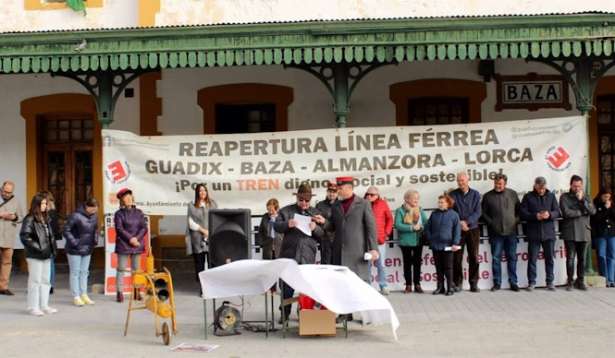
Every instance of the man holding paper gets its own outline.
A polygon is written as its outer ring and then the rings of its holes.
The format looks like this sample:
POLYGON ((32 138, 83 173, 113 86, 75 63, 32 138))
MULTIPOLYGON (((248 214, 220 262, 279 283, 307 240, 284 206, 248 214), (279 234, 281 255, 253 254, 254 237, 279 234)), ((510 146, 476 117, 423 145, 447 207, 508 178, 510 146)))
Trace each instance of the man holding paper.
MULTIPOLYGON (((292 195, 296 195, 296 203, 287 206, 281 209, 275 221, 274 228, 276 232, 284 234, 284 238, 281 249, 280 258, 288 258, 293 259, 299 264, 315 264, 316 258, 316 254, 318 247, 317 242, 321 240, 324 232, 322 228, 313 221, 313 217, 317 215, 321 215, 321 212, 310 206, 313 195, 310 184, 301 184, 297 192, 292 195)), ((287 284, 283 284, 282 295, 282 299, 291 298, 294 294, 294 289, 287 284)), ((285 318, 280 317, 280 324, 288 319, 291 311, 291 305, 286 305, 282 311, 285 318)))

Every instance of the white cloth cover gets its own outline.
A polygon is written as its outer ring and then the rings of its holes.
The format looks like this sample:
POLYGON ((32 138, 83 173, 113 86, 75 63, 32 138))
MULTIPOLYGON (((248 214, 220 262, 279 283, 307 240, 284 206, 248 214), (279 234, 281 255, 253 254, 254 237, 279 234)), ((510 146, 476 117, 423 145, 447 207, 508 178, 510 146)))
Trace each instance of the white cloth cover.
POLYGON ((199 273, 204 299, 209 299, 243 295, 255 295, 264 293, 280 278, 299 292, 309 296, 332 311, 339 314, 360 312, 365 325, 370 322, 374 325, 391 324, 394 337, 397 341, 396 330, 399 325, 399 321, 389 301, 377 291, 354 273, 343 266, 323 265, 298 265, 293 259, 278 259, 274 260, 240 260, 199 273))

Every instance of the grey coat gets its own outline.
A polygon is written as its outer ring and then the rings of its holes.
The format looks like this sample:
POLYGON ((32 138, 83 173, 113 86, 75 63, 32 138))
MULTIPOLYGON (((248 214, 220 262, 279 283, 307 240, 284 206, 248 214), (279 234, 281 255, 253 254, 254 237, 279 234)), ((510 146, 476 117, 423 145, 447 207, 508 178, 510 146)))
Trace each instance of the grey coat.
POLYGON ((566 241, 588 242, 591 241, 591 235, 590 216, 596 214, 596 209, 590 197, 586 195, 580 201, 573 192, 569 192, 560 195, 560 207, 562 214, 562 220, 559 225, 560 233, 560 238, 566 241))
MULTIPOLYGON (((191 230, 187 219, 186 239, 185 237, 186 247, 186 255, 189 256, 193 254, 198 254, 204 252, 208 252, 209 250, 207 245, 203 245, 203 234, 200 232, 191 230)), ((192 202, 188 207, 188 219, 191 218, 197 224, 204 229, 209 230, 208 220, 209 218, 209 209, 218 209, 217 203, 213 200, 211 200, 211 206, 196 207, 192 202)))
POLYGON ((366 200, 354 195, 353 201, 346 213, 344 213, 342 201, 338 199, 332 207, 332 211, 331 218, 325 222, 324 227, 326 231, 335 231, 335 236, 333 241, 332 264, 346 266, 364 280, 368 277, 368 268, 371 261, 364 260, 364 253, 368 251, 378 249, 376 223, 374 214, 370 203, 366 200))
MULTIPOLYGON (((22 211, 19 199, 14 196, 12 196, 8 201, 4 202, 4 206, 0 207, 0 212, 7 212, 11 214, 15 214, 17 217, 15 221, 0 219, 0 248, 13 248, 15 244, 15 240, 17 236, 17 231, 24 217, 22 211)), ((1 196, 0 200, 4 200, 1 196)))

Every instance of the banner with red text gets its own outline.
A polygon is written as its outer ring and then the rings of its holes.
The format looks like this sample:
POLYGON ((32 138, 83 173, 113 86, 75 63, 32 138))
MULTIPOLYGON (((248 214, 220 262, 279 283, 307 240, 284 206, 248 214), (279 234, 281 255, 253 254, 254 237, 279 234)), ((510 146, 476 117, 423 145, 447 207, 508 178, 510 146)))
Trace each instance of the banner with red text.
POLYGON ((470 186, 482 193, 493 188, 492 177, 499 172, 509 176, 508 186, 522 194, 532 189, 533 179, 538 176, 546 177, 548 188, 557 194, 568 189, 570 177, 574 174, 586 178, 588 154, 586 118, 582 116, 560 118, 450 125, 394 127, 346 128, 246 134, 165 136, 143 137, 125 131, 103 130, 104 213, 112 213, 119 207, 114 194, 123 187, 132 188, 137 206, 146 213, 156 215, 186 215, 186 205, 193 200, 196 183, 207 183, 211 198, 217 201, 219 208, 248 208, 254 213, 264 212, 267 199, 277 198, 283 206, 294 201, 293 194, 302 182, 309 182, 317 195, 312 203, 325 198, 326 184, 339 176, 355 176, 355 193, 362 196, 369 186, 376 185, 393 211, 403 203, 403 193, 412 188, 421 192, 421 206, 435 208, 437 196, 456 185, 456 174, 464 170, 471 178, 470 186))

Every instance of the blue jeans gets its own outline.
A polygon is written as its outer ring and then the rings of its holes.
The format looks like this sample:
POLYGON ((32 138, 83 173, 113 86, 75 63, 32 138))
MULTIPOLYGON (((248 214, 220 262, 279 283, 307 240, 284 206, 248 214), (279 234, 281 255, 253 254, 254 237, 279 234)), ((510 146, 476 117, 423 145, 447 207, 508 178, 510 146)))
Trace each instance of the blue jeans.
POLYGON ((540 249, 542 245, 545 264, 546 280, 546 284, 553 284, 554 280, 554 250, 555 240, 549 240, 545 241, 528 241, 528 250, 529 258, 527 272, 528 280, 528 284, 532 286, 536 286, 537 269, 536 267, 540 249))
POLYGON ((511 235, 503 236, 490 236, 491 252, 493 257, 492 270, 494 284, 501 285, 502 279, 501 261, 503 250, 506 256, 508 272, 508 281, 511 285, 517 283, 517 276, 516 272, 517 260, 516 254, 517 250, 517 237, 516 233, 511 235))
POLYGON ((55 274, 55 270, 54 259, 52 258, 49 260, 51 261, 50 270, 50 285, 53 286, 54 282, 55 274))
MULTIPOLYGON (((387 276, 385 263, 386 255, 386 243, 378 246, 378 259, 376 260, 378 279, 378 284, 381 289, 387 287, 387 276)), ((370 274, 371 272, 371 264, 370 266, 370 274)))
POLYGON ((91 255, 83 256, 75 255, 71 255, 67 254, 70 272, 69 277, 71 296, 74 297, 78 297, 82 295, 87 294, 88 279, 89 273, 89 268, 91 259, 91 255))
POLYGON ((607 283, 610 284, 615 283, 615 237, 599 237, 593 239, 593 244, 596 251, 600 275, 606 278, 607 283))

